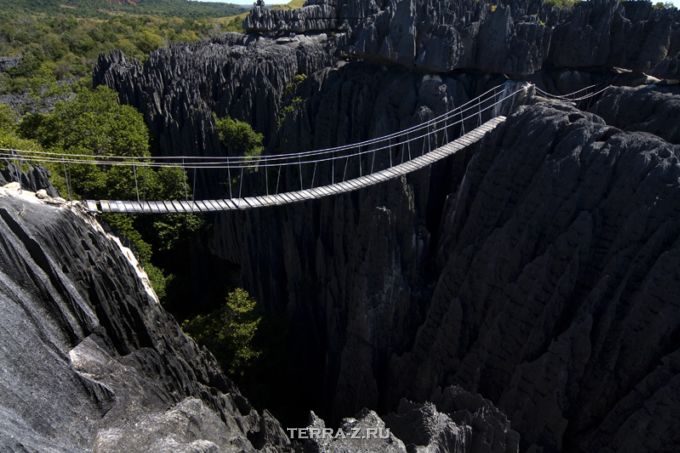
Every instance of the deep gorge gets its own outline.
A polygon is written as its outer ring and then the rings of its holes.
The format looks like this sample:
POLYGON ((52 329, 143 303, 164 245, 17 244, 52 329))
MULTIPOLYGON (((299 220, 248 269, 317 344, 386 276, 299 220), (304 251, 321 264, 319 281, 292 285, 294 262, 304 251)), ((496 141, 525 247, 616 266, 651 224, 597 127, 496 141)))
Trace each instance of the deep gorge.
MULTIPOLYGON (((218 155, 222 152, 211 114, 229 115, 248 122, 264 134, 268 153, 309 150, 381 136, 436 116, 499 84, 529 81, 553 93, 566 93, 597 83, 614 86, 582 108, 533 96, 485 140, 425 170, 359 192, 290 206, 208 215, 205 227, 184 250, 191 271, 182 281, 190 306, 209 307, 223 294, 225 281, 238 280, 286 330, 280 366, 242 392, 258 406, 256 413, 204 352, 197 352, 160 307, 151 310, 164 324, 147 335, 149 312, 117 313, 115 297, 96 313, 102 324, 104 343, 128 361, 131 350, 144 351, 131 367, 164 379, 154 405, 159 410, 195 397, 197 414, 206 404, 240 439, 230 447, 281 450, 291 447, 280 426, 304 426, 311 409, 331 427, 352 416, 375 423, 362 409, 373 409, 404 444, 372 445, 374 451, 401 451, 419 444, 443 451, 671 451, 679 446, 680 345, 680 240, 680 129, 676 124, 680 109, 680 16, 677 10, 659 10, 643 2, 586 2, 564 10, 537 1, 318 0, 295 12, 254 11, 246 21, 249 33, 155 51, 143 64, 118 52, 102 56, 94 70, 94 83, 107 85, 144 114, 156 153, 218 155), (168 348, 182 360, 162 358, 168 348)), ((110 249, 77 219, 53 213, 54 231, 75 224, 86 244, 72 244, 73 250, 110 249)), ((40 220, 35 206, 18 226, 11 213, 17 202, 3 196, 2 227, 19 236, 40 220)), ((116 287, 139 283, 133 278, 106 279, 111 263, 100 265, 97 276, 81 275, 79 292, 91 294, 101 278, 116 287)), ((198 198, 225 196, 219 173, 196 180, 198 198)), ((69 349, 90 335, 90 326, 72 334, 69 349)), ((13 242, 5 241, 1 258, 9 260, 13 242)), ((83 274, 77 257, 63 259, 83 274)))

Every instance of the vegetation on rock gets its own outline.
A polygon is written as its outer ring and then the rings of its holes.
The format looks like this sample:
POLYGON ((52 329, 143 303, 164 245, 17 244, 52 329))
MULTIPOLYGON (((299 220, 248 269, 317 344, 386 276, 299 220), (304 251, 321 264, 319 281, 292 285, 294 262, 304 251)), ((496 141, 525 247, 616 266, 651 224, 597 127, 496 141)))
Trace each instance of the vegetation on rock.
MULTIPOLYGON (((0 57, 5 59, 5 63, 0 62, 0 94, 17 94, 29 97, 32 102, 21 102, 22 110, 49 109, 51 98, 66 98, 81 85, 90 86, 91 69, 98 55, 117 49, 124 51, 127 56, 143 59, 153 50, 178 42, 192 42, 220 35, 228 31, 241 31, 242 16, 231 15, 239 12, 239 8, 215 7, 214 14, 193 15, 188 12, 171 17, 166 14, 154 14, 150 3, 158 3, 159 10, 164 2, 144 2, 135 7, 127 7, 111 5, 111 9, 89 6, 92 2, 82 1, 75 9, 67 8, 60 2, 21 2, 4 7, 0 15, 0 57)), ((184 2, 192 5, 197 2, 184 2)))
MULTIPOLYGON (((149 132, 141 114, 132 107, 120 104, 117 94, 104 86, 93 90, 81 88, 72 100, 58 102, 52 112, 26 115, 16 127, 11 125, 11 115, 6 107, 0 109, 0 126, 4 125, 0 134, 0 145, 7 147, 34 150, 48 150, 77 155, 83 160, 109 155, 118 155, 136 157, 149 157, 149 132)), ((90 164, 73 164, 66 166, 53 163, 44 165, 51 171, 53 182, 62 194, 83 199, 144 199, 182 199, 189 193, 186 174, 180 168, 120 167, 106 167, 90 164)), ((169 279, 153 262, 154 251, 171 249, 186 235, 198 229, 201 224, 199 217, 191 215, 177 215, 158 218, 128 216, 120 214, 107 214, 102 217, 134 250, 148 273, 154 287, 162 299, 166 293, 166 285, 169 279)))
POLYGON ((248 157, 256 157, 261 155, 263 150, 263 134, 256 132, 249 123, 228 117, 222 118, 215 117, 214 120, 216 129, 220 140, 227 150, 229 155, 242 155, 248 157))
POLYGON ((257 313, 257 303, 245 290, 238 288, 229 293, 224 304, 215 312, 205 315, 198 315, 191 319, 184 322, 182 327, 188 333, 199 343, 207 347, 231 376, 237 378, 243 377, 261 354, 261 351, 254 346, 253 342, 262 318, 257 313))

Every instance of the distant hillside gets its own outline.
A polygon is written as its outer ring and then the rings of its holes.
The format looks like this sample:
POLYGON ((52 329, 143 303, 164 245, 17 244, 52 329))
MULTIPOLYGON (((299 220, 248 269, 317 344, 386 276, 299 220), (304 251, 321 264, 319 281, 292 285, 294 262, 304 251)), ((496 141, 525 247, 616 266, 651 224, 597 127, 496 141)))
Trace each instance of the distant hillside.
POLYGON ((184 0, 0 0, 0 6, 4 11, 11 10, 25 10, 33 12, 41 12, 52 13, 60 11, 82 16, 94 16, 114 12, 124 12, 165 16, 203 18, 208 17, 222 17, 235 15, 247 10, 244 7, 227 3, 207 3, 184 0))

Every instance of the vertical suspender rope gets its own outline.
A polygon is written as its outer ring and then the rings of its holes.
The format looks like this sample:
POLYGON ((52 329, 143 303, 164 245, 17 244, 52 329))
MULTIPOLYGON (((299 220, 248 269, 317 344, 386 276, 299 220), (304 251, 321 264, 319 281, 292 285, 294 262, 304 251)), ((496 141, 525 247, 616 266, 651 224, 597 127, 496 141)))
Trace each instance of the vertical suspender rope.
POLYGON ((62 158, 62 164, 64 172, 65 181, 67 192, 67 199, 70 200, 71 198, 70 178, 69 175, 68 168, 64 160, 62 158))
POLYGON ((482 114, 481 105, 482 101, 480 99, 478 102, 478 118, 479 124, 477 125, 481 126, 482 124, 482 114))
POLYGON ((361 147, 359 147, 358 160, 359 158, 359 171, 360 177, 363 176, 362 160, 361 147))
POLYGON ((317 168, 318 163, 316 162, 314 163, 312 179, 310 189, 312 189, 314 188, 314 184, 317 168))
POLYGON ((279 164, 278 170, 276 186, 275 190, 275 194, 277 194, 278 196, 279 190, 279 185, 280 181, 281 171, 282 166, 280 165, 279 164))
POLYGON ((240 173, 239 188, 239 198, 242 198, 242 190, 244 174, 244 168, 242 165, 240 173))
MULTIPOLYGON (((13 164, 16 180, 19 184, 19 189, 21 192, 21 174, 20 170, 19 161, 15 159, 14 159, 13 160, 13 164)), ((16 151, 12 149, 12 156, 16 159, 16 151)))
POLYGON ((188 177, 188 173, 185 167, 185 160, 186 159, 182 158, 182 171, 184 172, 185 176, 186 183, 184 185, 184 189, 185 201, 188 201, 188 194, 189 184, 188 177))
POLYGON ((300 190, 304 190, 303 184, 302 171, 302 166, 301 157, 298 157, 299 174, 300 184, 300 190))
POLYGON ((412 159, 411 149, 409 136, 407 132, 406 138, 407 140, 407 146, 409 161, 412 159))
POLYGON ((229 198, 231 199, 233 198, 232 191, 232 185, 231 172, 231 168, 230 164, 227 164, 228 177, 229 191, 229 198))
POLYGON ((334 150, 332 154, 331 165, 331 184, 334 184, 335 178, 335 152, 334 150))
POLYGON ((141 201, 140 197, 138 181, 137 173, 136 169, 136 165, 133 165, 133 172, 135 183, 135 188, 137 197, 137 201, 140 202, 141 201))
POLYGON ((265 164, 264 171, 265 169, 265 182, 266 194, 268 197, 269 193, 268 174, 268 168, 265 164))
POLYGON ((196 188, 197 176, 197 169, 194 165, 193 172, 193 182, 192 197, 192 201, 195 201, 196 188))
POLYGON ((343 173, 342 181, 344 182, 346 179, 347 170, 349 159, 349 157, 347 157, 345 161, 345 163, 343 173))
POLYGON ((371 167, 370 173, 372 174, 374 172, 374 168, 376 152, 375 150, 372 152, 371 167))
POLYGON ((70 169, 69 165, 66 165, 67 177, 67 187, 69 200, 73 198, 72 184, 70 174, 70 169))
POLYGON ((393 164, 392 153, 393 152, 392 145, 392 139, 390 139, 389 142, 389 168, 392 168, 393 164))

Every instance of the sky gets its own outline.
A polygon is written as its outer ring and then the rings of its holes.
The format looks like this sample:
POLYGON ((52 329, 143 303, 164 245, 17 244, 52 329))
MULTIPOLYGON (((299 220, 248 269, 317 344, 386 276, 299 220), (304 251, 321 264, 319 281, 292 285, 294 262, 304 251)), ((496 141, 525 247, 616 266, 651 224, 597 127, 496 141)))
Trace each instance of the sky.
MULTIPOLYGON (((242 5, 252 5, 254 2, 254 0, 199 0, 197 1, 220 2, 225 2, 237 4, 242 5)), ((289 0, 265 0, 265 3, 269 5, 281 4, 285 4, 289 2, 289 0)), ((676 7, 680 7, 680 0, 671 0, 670 2, 674 4, 676 7)), ((658 0, 652 0, 654 4, 658 0)), ((665 2, 666 0, 662 0, 665 2)))

